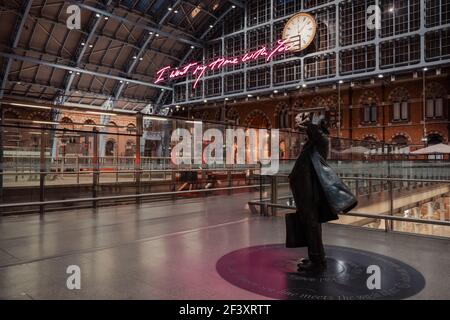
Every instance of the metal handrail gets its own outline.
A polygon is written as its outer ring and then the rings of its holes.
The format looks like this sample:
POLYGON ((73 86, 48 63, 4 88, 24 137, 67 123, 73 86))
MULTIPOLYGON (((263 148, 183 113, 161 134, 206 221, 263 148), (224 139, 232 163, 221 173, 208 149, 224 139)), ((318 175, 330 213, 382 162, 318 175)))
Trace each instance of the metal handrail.
MULTIPOLYGON (((344 213, 340 215, 342 215, 359 217, 372 218, 386 220, 398 221, 418 223, 435 225, 450 226, 450 221, 431 220, 412 218, 402 217, 387 215, 380 215, 364 213, 348 212, 350 213, 344 213)), ((256 205, 265 206, 273 208, 285 209, 292 210, 296 210, 296 206, 290 206, 286 205, 269 203, 258 201, 250 201, 248 205, 256 205)))
POLYGON ((246 167, 244 168, 208 168, 206 169, 202 168, 194 169, 196 168, 188 169, 172 169, 168 170, 158 169, 152 169, 130 170, 113 170, 103 171, 100 169, 97 171, 88 170, 90 171, 85 170, 77 172, 70 171, 64 172, 56 172, 49 171, 43 172, 39 171, 31 172, 0 172, 0 175, 36 175, 40 174, 53 175, 69 175, 73 174, 75 175, 79 174, 98 173, 104 174, 121 173, 143 173, 147 172, 156 173, 166 172, 170 173, 198 171, 199 172, 220 171, 235 172, 249 170, 260 170, 260 167, 246 167))
MULTIPOLYGON (((411 182, 423 182, 444 183, 450 183, 450 180, 445 180, 439 179, 441 180, 433 179, 412 179, 389 177, 359 177, 351 176, 353 177, 347 176, 341 176, 339 177, 343 180, 356 180, 363 181, 367 180, 374 181, 390 181, 411 182)), ((278 174, 277 177, 288 177, 289 175, 278 174)))
POLYGON ((107 196, 91 198, 82 198, 59 200, 48 201, 26 202, 18 203, 0 204, 0 209, 11 208, 26 206, 42 206, 54 204, 63 204, 79 202, 103 201, 108 200, 120 200, 141 198, 148 197, 170 196, 177 195, 196 193, 205 193, 217 191, 224 191, 241 189, 256 188, 265 187, 270 186, 265 184, 261 185, 260 184, 256 185, 249 185, 243 186, 227 187, 208 189, 189 190, 183 191, 160 192, 158 193, 148 193, 128 195, 112 196, 107 196))

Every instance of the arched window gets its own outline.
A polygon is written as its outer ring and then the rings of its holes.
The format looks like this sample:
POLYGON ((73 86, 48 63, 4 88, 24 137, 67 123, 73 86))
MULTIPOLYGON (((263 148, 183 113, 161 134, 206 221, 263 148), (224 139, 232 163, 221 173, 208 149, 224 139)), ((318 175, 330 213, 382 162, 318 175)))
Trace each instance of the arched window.
POLYGON ((401 147, 409 145, 408 144, 408 138, 403 135, 397 135, 392 139, 392 143, 397 146, 401 146, 401 147))
POLYGON ((442 119, 444 116, 444 106, 446 91, 439 83, 432 83, 427 86, 426 93, 426 109, 425 111, 427 119, 442 119))
POLYGON ((377 108, 378 102, 376 95, 372 91, 368 91, 363 94, 363 95, 360 100, 361 116, 361 123, 366 124, 374 124, 378 122, 378 112, 377 108))
POLYGON ((233 107, 226 112, 226 117, 227 121, 231 121, 232 122, 236 125, 239 125, 240 121, 240 119, 239 112, 233 107))
POLYGON ((136 151, 136 144, 133 140, 129 140, 126 142, 125 149, 125 156, 127 157, 131 157, 135 155, 136 151))
POLYGON ((127 125, 127 133, 131 134, 136 132, 137 130, 135 125, 131 123, 127 125))
POLYGON ((396 122, 407 121, 409 120, 409 102, 408 104, 409 96, 408 92, 404 87, 399 87, 394 89, 390 95, 389 99, 392 105, 392 110, 391 114, 392 122, 396 122))
POLYGON ((257 109, 255 110, 254 110, 247 116, 245 122, 244 120, 244 124, 246 127, 257 128, 266 129, 270 129, 271 127, 271 123, 269 119, 265 113, 262 111, 257 109))
POLYGON ((114 156, 115 146, 116 145, 114 140, 111 139, 106 142, 105 149, 105 156, 114 156))
POLYGON ((290 122, 290 109, 287 104, 283 103, 282 103, 277 106, 275 116, 276 120, 277 128, 281 129, 290 128, 291 123, 290 122))

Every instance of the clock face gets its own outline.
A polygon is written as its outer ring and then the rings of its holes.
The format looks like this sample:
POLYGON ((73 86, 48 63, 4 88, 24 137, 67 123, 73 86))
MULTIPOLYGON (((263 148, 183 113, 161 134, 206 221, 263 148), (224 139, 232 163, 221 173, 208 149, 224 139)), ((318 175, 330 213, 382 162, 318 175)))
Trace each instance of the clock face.
POLYGON ((289 47, 289 51, 300 51, 306 49, 310 45, 314 38, 316 34, 317 26, 315 19, 312 15, 305 13, 299 13, 290 18, 286 24, 284 29, 282 38, 286 43, 289 47))

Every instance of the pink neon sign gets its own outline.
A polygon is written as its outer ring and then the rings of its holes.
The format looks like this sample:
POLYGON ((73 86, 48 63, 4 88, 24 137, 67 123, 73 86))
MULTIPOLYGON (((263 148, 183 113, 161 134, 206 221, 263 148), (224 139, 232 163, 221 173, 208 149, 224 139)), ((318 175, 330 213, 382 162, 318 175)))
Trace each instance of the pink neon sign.
POLYGON ((193 85, 194 90, 197 86, 199 81, 208 70, 214 71, 225 67, 229 65, 235 65, 244 63, 264 57, 266 57, 266 62, 269 62, 276 54, 280 54, 289 50, 289 48, 283 40, 279 40, 273 50, 270 50, 265 46, 255 51, 244 54, 242 57, 228 58, 222 57, 217 59, 206 65, 201 65, 200 62, 193 62, 179 68, 173 68, 169 66, 164 67, 157 71, 155 84, 161 83, 161 82, 185 76, 190 73, 195 77, 195 81, 193 85))

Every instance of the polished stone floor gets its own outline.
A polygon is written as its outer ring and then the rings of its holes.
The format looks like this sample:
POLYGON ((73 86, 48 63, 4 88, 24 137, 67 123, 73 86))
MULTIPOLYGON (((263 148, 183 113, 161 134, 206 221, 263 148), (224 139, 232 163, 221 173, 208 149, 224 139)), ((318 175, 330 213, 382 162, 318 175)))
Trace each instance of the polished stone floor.
MULTIPOLYGON (((223 279, 216 270, 216 264, 224 256, 233 251, 248 247, 284 243, 284 219, 280 217, 262 217, 250 215, 246 204, 249 199, 257 198, 255 194, 242 193, 229 196, 202 197, 184 200, 79 210, 46 214, 44 218, 35 215, 0 218, 0 298, 5 299, 264 299, 268 298, 235 286, 223 279), (66 270, 69 265, 78 265, 81 270, 81 290, 68 290, 66 286, 67 277, 66 270)), ((397 259, 416 269, 425 277, 425 288, 411 298, 419 299, 450 299, 450 240, 376 231, 361 228, 330 224, 324 227, 324 238, 327 245, 337 246, 368 251, 397 259)))

